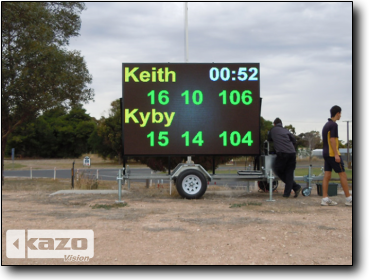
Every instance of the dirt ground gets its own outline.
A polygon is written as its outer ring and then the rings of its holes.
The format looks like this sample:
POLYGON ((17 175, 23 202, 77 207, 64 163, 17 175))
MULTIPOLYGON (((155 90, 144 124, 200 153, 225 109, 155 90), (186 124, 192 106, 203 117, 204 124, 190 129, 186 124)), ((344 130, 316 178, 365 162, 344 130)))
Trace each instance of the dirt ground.
MULTIPOLYGON (((6 179, 2 189, 2 265, 61 265, 65 264, 88 265, 352 265, 352 207, 344 206, 344 196, 338 189, 338 196, 332 198, 339 203, 334 207, 320 207, 320 199, 314 187, 310 196, 286 199, 282 197, 283 186, 279 186, 278 192, 273 195, 274 202, 266 201, 269 197, 269 193, 261 193, 253 186, 248 193, 245 187, 234 190, 217 186, 210 186, 201 200, 183 200, 173 188, 170 196, 168 184, 159 189, 157 184, 148 189, 141 183, 132 183, 129 192, 124 194, 122 199, 128 204, 123 207, 114 207, 119 195, 99 195, 75 194, 49 195, 60 189, 69 189, 69 182, 48 180, 26 180, 6 179), (6 254, 6 232, 11 229, 92 229, 94 233, 94 257, 87 263, 76 263, 66 262, 62 259, 7 259, 6 254)), ((116 187, 104 185, 107 189, 116 187)))

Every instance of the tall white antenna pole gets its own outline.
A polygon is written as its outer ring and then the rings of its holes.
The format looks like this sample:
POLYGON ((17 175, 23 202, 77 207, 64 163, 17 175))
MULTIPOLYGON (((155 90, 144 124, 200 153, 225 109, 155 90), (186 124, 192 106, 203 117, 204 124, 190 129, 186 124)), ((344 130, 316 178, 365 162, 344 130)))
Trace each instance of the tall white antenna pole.
POLYGON ((185 2, 185 61, 187 64, 188 60, 188 4, 189 3, 185 2))
MULTIPOLYGON (((188 5, 186 1, 184 6, 185 8, 185 63, 188 63, 188 5)), ((193 163, 192 162, 191 156, 188 156, 187 159, 187 163, 189 164, 193 163)))

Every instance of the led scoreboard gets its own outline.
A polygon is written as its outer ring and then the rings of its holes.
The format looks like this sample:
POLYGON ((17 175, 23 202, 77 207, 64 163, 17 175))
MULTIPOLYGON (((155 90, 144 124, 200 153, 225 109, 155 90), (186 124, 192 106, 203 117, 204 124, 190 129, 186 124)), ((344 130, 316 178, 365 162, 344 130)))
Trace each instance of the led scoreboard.
POLYGON ((259 63, 122 63, 123 76, 122 121, 122 138, 125 156, 144 155, 255 155, 260 154, 259 143, 260 103, 260 72, 259 63))

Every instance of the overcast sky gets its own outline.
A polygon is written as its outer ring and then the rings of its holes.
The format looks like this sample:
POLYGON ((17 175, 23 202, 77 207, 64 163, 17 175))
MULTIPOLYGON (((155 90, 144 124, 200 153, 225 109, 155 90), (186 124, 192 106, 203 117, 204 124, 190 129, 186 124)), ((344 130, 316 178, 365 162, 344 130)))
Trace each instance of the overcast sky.
MULTIPOLYGON (((272 122, 277 116, 281 118, 284 125, 292 124, 296 129, 297 134, 313 130, 321 131, 322 127, 330 115, 329 110, 334 105, 342 106, 342 119, 338 122, 340 140, 347 141, 347 125, 343 120, 352 120, 352 2, 276 2, 245 2, 235 3, 189 2, 188 8, 189 62, 260 62, 260 94, 263 99, 261 116, 272 122)), ((95 91, 95 101, 84 106, 90 115, 99 119, 103 115, 107 116, 111 102, 122 96, 122 62, 185 62, 184 3, 164 3, 86 2, 87 9, 81 13, 82 25, 79 37, 71 39, 70 48, 80 50, 93 77, 92 87, 95 91)), ((350 139, 352 139, 352 123, 350 123, 350 139)))

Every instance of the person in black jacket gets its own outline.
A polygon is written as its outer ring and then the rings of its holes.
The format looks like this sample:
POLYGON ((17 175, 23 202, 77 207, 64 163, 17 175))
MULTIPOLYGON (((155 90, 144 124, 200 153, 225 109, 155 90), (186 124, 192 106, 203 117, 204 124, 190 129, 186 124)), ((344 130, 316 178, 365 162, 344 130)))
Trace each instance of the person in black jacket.
POLYGON ((296 152, 295 148, 296 140, 292 133, 287 129, 282 127, 282 122, 279 117, 274 120, 274 127, 269 131, 268 136, 268 141, 273 141, 275 150, 277 155, 275 162, 274 169, 275 174, 285 183, 285 187, 283 197, 288 198, 290 195, 293 188, 295 193, 294 197, 297 198, 301 190, 301 186, 294 181, 294 171, 296 167, 296 152))

